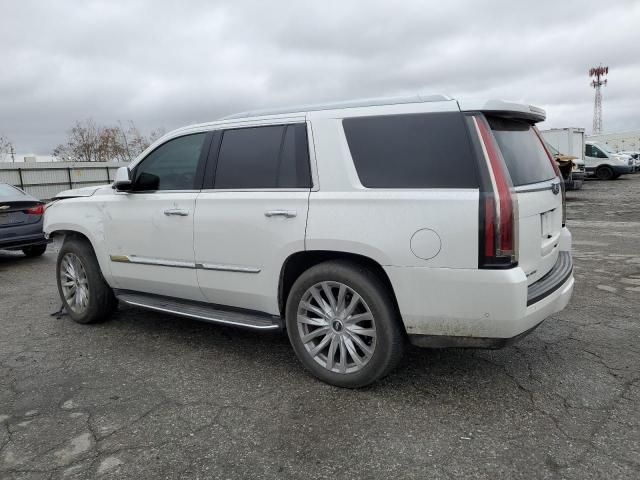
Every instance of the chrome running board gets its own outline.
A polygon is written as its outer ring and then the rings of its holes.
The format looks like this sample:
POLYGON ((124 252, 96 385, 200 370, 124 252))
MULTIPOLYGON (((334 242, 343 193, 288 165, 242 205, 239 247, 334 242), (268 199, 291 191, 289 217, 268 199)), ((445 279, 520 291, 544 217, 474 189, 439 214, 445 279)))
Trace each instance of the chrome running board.
POLYGON ((263 313, 248 310, 230 309, 216 305, 193 301, 139 292, 135 292, 124 290, 114 290, 114 293, 119 300, 126 304, 150 310, 167 313, 203 321, 257 330, 279 330, 283 327, 281 318, 263 313))

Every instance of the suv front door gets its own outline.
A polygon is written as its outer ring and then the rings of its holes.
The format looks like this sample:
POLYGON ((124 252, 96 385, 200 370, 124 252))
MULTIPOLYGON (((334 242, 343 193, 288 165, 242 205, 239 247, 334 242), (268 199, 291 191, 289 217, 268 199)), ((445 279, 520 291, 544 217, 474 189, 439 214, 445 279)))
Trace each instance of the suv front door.
POLYGON ((202 174, 212 133, 201 132, 174 138, 162 144, 146 156, 131 172, 132 188, 131 192, 116 192, 105 204, 105 234, 113 281, 117 288, 195 300, 203 300, 196 278, 193 248, 193 223, 196 197, 202 185, 202 174))
POLYGON ((232 128, 217 132, 213 141, 205 181, 205 187, 196 200, 194 247, 199 285, 208 302, 217 304, 278 314, 278 284, 281 268, 288 255, 303 250, 311 181, 306 123, 302 122, 293 124, 232 128))

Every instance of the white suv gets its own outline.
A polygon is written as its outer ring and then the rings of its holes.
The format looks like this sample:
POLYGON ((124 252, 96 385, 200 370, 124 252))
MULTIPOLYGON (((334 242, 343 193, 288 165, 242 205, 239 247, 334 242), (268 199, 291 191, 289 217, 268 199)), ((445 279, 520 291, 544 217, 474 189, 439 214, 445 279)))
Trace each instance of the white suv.
POLYGON ((45 231, 48 235, 65 235, 57 263, 58 287, 65 309, 76 322, 89 323, 108 319, 119 301, 144 308, 222 324, 262 330, 285 329, 299 359, 314 375, 331 384, 348 387, 364 386, 387 374, 398 363, 407 340, 424 347, 500 347, 527 333, 568 304, 573 288, 570 232, 565 228, 562 182, 534 124, 546 118, 543 109, 499 101, 465 103, 438 95, 362 101, 240 114, 219 121, 182 128, 162 137, 129 166, 118 171, 114 185, 66 192, 45 211, 45 231))

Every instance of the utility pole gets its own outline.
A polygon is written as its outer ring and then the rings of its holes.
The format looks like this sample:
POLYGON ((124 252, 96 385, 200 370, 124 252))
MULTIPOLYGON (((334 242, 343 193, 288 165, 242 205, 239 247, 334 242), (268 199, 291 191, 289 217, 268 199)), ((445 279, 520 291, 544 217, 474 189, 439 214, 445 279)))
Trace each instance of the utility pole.
POLYGON ((15 163, 15 150, 13 144, 11 144, 10 149, 10 153, 12 161, 12 163, 15 163))
POLYGON ((607 79, 603 78, 608 74, 608 66, 601 66, 591 68, 589 71, 589 76, 593 78, 591 85, 595 90, 594 112, 593 121, 593 126, 592 130, 594 135, 602 133, 602 100, 601 87, 607 85, 607 79))

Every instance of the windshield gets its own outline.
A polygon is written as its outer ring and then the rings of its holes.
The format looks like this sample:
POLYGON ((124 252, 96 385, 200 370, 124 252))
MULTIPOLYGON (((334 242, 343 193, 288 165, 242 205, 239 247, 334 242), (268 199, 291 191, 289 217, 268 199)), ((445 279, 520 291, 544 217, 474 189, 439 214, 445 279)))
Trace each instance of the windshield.
POLYGON ((615 152, 606 144, 601 144, 597 143, 599 144, 595 144, 598 148, 605 152, 610 154, 614 154, 615 152))

